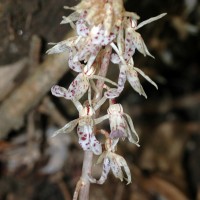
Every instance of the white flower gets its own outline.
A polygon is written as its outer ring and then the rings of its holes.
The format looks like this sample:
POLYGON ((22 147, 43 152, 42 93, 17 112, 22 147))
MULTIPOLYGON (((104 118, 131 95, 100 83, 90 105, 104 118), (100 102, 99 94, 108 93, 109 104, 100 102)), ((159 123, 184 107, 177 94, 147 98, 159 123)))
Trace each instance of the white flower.
POLYGON ((131 119, 127 114, 123 112, 123 108, 122 108, 121 104, 111 104, 108 109, 108 113, 110 124, 111 131, 110 136, 111 139, 123 138, 128 137, 129 141, 136 144, 137 146, 141 146, 137 143, 139 143, 139 138, 133 124, 131 119), (125 117, 127 117, 128 120, 126 121, 125 117))
POLYGON ((144 77, 144 78, 158 89, 157 84, 148 76, 141 70, 140 69, 135 67, 132 65, 121 65, 120 67, 120 71, 118 81, 118 87, 116 88, 111 88, 103 94, 110 99, 118 97, 121 93, 123 91, 126 80, 128 80, 128 81, 134 90, 141 95, 143 95, 146 99, 147 97, 147 96, 140 82, 138 75, 138 73, 144 77))
POLYGON ((102 162, 103 160, 103 167, 101 176, 99 180, 94 179, 91 175, 87 175, 89 176, 89 180, 93 183, 102 184, 106 181, 109 171, 111 170, 116 178, 119 178, 122 182, 124 178, 127 182, 127 184, 130 184, 131 182, 131 175, 130 170, 124 158, 121 156, 108 150, 102 153, 97 162, 97 164, 102 162), (125 178, 122 170, 123 167, 126 176, 125 178))
POLYGON ((141 33, 136 32, 136 30, 137 30, 143 26, 154 21, 159 19, 166 15, 166 12, 155 17, 153 17, 140 23, 137 26, 137 21, 136 19, 132 19, 127 23, 126 24, 126 30, 128 33, 130 37, 130 40, 134 42, 133 43, 136 49, 145 56, 147 55, 153 58, 155 57, 151 55, 146 46, 140 34, 141 33))
MULTIPOLYGON (((48 54, 59 53, 66 52, 64 51, 68 51, 70 52, 69 59, 69 67, 73 70, 77 72, 81 72, 82 66, 81 62, 85 63, 88 69, 92 66, 99 52, 102 48, 102 47, 107 45, 112 42, 115 38, 116 36, 113 32, 109 32, 109 34, 107 34, 106 29, 102 26, 104 25, 100 24, 96 26, 89 26, 89 25, 86 20, 87 14, 87 12, 83 12, 79 15, 75 12, 76 13, 72 14, 67 18, 64 18, 66 23, 68 22, 70 23, 74 23, 71 21, 77 21, 75 26, 74 24, 73 27, 75 28, 78 35, 77 37, 73 37, 58 43, 53 47, 47 51, 48 54)), ((115 28, 114 31, 116 31, 115 28)))
POLYGON ((138 73, 143 76, 143 77, 157 88, 157 87, 156 83, 151 80, 143 71, 138 68, 134 67, 134 63, 132 57, 136 49, 145 56, 148 55, 154 58, 150 53, 147 48, 141 36, 136 30, 147 24, 152 22, 153 21, 157 20, 166 15, 166 13, 154 17, 142 22, 138 25, 137 24, 137 16, 133 15, 133 17, 127 16, 123 21, 122 26, 119 30, 119 32, 117 36, 117 46, 115 43, 111 43, 112 48, 114 49, 116 53, 111 54, 111 61, 116 64, 119 64, 120 70, 120 72, 118 80, 118 87, 116 88, 112 88, 105 92, 105 96, 108 98, 115 98, 119 96, 123 90, 124 88, 125 83, 127 79, 135 91, 147 98, 146 94, 140 82, 138 77, 138 73), (124 36, 124 28, 125 30, 125 39, 124 36))
POLYGON ((65 126, 58 130, 53 134, 53 137, 61 133, 69 133, 78 125, 77 129, 77 133, 79 138, 79 143, 83 150, 85 151, 89 150, 93 151, 94 154, 99 155, 102 153, 102 148, 101 144, 96 138, 94 134, 93 125, 94 127, 94 121, 93 117, 94 113, 93 109, 89 106, 84 107, 80 108, 82 107, 79 105, 80 109, 79 116, 79 118, 72 121, 66 124, 65 126))
POLYGON ((130 142, 136 144, 137 146, 141 146, 139 144, 139 138, 137 133, 135 129, 132 121, 130 116, 128 114, 124 113, 121 104, 111 104, 108 109, 108 114, 101 117, 97 119, 95 119, 95 124, 97 124, 107 119, 109 119, 111 132, 110 135, 111 140, 117 140, 120 138, 125 138, 127 137, 130 142))
POLYGON ((83 73, 79 73, 78 75, 73 81, 70 85, 68 89, 66 89, 63 87, 57 86, 59 85, 54 85, 51 89, 52 94, 58 97, 63 97, 67 99, 74 100, 74 101, 78 100, 85 94, 89 87, 89 81, 87 76, 83 73))

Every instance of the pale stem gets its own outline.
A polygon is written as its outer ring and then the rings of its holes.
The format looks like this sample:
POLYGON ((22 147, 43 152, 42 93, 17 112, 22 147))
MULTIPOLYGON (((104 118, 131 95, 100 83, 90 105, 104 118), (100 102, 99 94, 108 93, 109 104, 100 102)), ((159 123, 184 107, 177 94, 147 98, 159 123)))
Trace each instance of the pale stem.
MULTIPOLYGON (((108 46, 106 46, 104 50, 104 54, 102 59, 101 68, 98 75, 102 77, 106 77, 107 72, 109 63, 112 50, 112 48, 109 44, 108 46)), ((99 90, 100 95, 99 95, 97 100, 100 100, 101 98, 103 88, 104 82, 104 80, 99 79, 97 82, 96 86, 99 90)))
POLYGON ((84 157, 82 171, 81 179, 82 185, 80 189, 79 196, 79 200, 89 200, 89 196, 90 182, 88 178, 88 174, 91 174, 91 170, 93 157, 93 152, 91 151, 84 151, 84 157))
MULTIPOLYGON (((89 193, 90 185, 89 176, 87 175, 91 174, 92 163, 93 157, 93 152, 91 151, 85 151, 84 153, 84 157, 82 171, 81 179, 80 180, 82 184, 80 188, 79 196, 79 200, 89 200, 89 193)), ((104 77, 106 76, 110 58, 112 48, 110 46, 106 46, 105 49, 105 54, 103 58, 102 56, 102 62, 99 74, 100 76, 104 77)), ((97 94, 94 95, 94 99, 98 102, 101 99, 102 95, 103 86, 102 88, 103 82, 104 80, 100 79, 102 80, 98 80, 96 86, 98 92, 98 96, 97 94), (98 97, 96 100, 95 97, 98 97)), ((96 117, 98 117, 98 112, 97 110, 95 118, 96 117)))

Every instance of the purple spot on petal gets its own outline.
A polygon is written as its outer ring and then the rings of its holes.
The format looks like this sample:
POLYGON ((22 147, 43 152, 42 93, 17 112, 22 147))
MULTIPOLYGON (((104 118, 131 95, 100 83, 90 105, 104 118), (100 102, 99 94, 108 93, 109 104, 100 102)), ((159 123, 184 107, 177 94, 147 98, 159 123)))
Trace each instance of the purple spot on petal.
POLYGON ((86 137, 81 137, 81 140, 86 140, 86 137))

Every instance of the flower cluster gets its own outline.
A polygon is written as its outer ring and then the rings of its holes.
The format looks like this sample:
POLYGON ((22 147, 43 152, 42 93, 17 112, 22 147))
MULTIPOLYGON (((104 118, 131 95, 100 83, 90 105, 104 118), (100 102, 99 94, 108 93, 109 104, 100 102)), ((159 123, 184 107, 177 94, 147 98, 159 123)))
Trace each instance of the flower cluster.
POLYGON ((139 138, 136 132, 132 121, 129 115, 123 112, 122 105, 114 103, 113 99, 119 96, 123 90, 126 80, 127 80, 135 91, 141 95, 147 97, 139 79, 138 74, 142 76, 149 82, 157 88, 156 83, 151 80, 142 70, 134 66, 133 57, 136 50, 145 56, 149 56, 154 58, 148 50, 141 36, 137 31, 141 27, 164 16, 165 13, 149 19, 138 24, 137 23, 140 17, 135 13, 126 12, 123 6, 123 0, 103 0, 99 1, 93 0, 82 0, 79 4, 70 8, 64 7, 75 11, 67 17, 63 17, 61 24, 69 23, 76 32, 77 35, 66 40, 59 42, 46 52, 49 54, 67 52, 69 56, 68 59, 68 66, 77 73, 76 77, 67 89, 57 85, 53 86, 51 90, 52 94, 58 97, 63 97, 73 102, 79 113, 79 118, 70 122, 54 133, 54 136, 60 133, 70 133, 77 125, 77 132, 80 145, 84 151, 91 151, 95 154, 100 156, 98 162, 99 164, 103 159, 103 168, 102 175, 98 181, 90 175, 88 175, 91 182, 102 184, 106 180, 108 173, 111 169, 114 175, 122 181, 124 177, 121 167, 123 167, 126 174, 127 183, 131 183, 131 174, 125 159, 121 156, 116 154, 116 147, 120 138, 124 139, 127 138, 129 142, 133 143, 139 146, 139 138), (99 73, 102 69, 107 68, 110 62, 119 66, 119 75, 117 83, 103 76, 99 73), (96 112, 99 108, 108 99, 110 104, 106 115, 96 118, 96 112), (110 134, 102 129, 97 131, 95 125, 100 123, 108 118, 110 125, 110 134), (105 134, 105 150, 102 154, 102 144, 96 139, 96 134, 105 134), (100 100, 101 93, 95 83, 96 79, 103 81, 103 96, 100 100), (87 93, 89 99, 83 104, 80 102, 82 97, 87 93), (92 98, 93 91, 97 97, 92 98))

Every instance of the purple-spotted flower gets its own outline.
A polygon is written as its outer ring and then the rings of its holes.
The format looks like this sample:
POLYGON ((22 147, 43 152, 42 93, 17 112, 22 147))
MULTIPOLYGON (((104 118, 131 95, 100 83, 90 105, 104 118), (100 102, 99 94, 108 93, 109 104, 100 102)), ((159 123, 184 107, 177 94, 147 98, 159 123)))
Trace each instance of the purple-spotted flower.
POLYGON ((53 135, 53 137, 61 133, 69 133, 78 125, 77 129, 77 133, 79 138, 79 141, 78 141, 80 145, 84 151, 91 150, 94 154, 99 155, 102 153, 102 147, 100 142, 95 137, 93 128, 95 124, 94 119, 94 111, 91 106, 88 105, 83 107, 82 106, 81 104, 78 104, 79 108, 79 118, 72 121, 68 123, 63 127, 55 132, 53 135))
MULTIPOLYGON (((97 180, 90 175, 92 174, 88 174, 88 175, 90 182, 99 184, 103 184, 106 180, 109 172, 111 170, 116 178, 119 178, 122 182, 124 178, 127 182, 127 184, 130 184, 131 182, 131 175, 130 170, 124 158, 121 156, 113 152, 115 151, 112 143, 112 140, 109 138, 106 139, 110 141, 107 141, 105 146, 106 150, 100 156, 97 161, 97 164, 101 163, 103 160, 103 167, 101 177, 97 180), (126 176, 125 178, 124 173, 124 171, 126 176), (123 167, 123 171, 122 169, 123 167)), ((116 143, 113 144, 116 145, 116 143)))
POLYGON ((100 24, 91 27, 87 22, 86 20, 87 16, 88 16, 87 11, 82 11, 82 14, 78 15, 76 12, 71 14, 68 18, 63 18, 65 19, 61 22, 64 23, 73 23, 73 21, 76 21, 76 25, 72 25, 75 29, 78 35, 77 37, 73 37, 70 39, 68 39, 58 43, 53 47, 47 51, 48 54, 59 53, 67 51, 69 51, 69 58, 68 63, 70 68, 75 71, 80 73, 83 69, 83 64, 80 63, 84 62, 86 65, 86 69, 90 69, 102 47, 107 45, 112 42, 115 38, 116 37, 114 33, 110 31, 107 35, 106 29, 100 24))
POLYGON ((121 138, 123 139, 127 137, 130 142, 136 144, 137 146, 141 146, 139 144, 139 138, 137 133, 135 129, 132 121, 129 115, 123 112, 123 108, 122 108, 121 104, 111 104, 108 109, 108 114, 97 119, 95 119, 95 123, 99 123, 106 119, 109 119, 111 132, 109 137, 113 140, 119 140, 119 138, 121 138))
POLYGON ((76 78, 73 80, 68 89, 66 89, 57 85, 54 85, 51 89, 52 94, 58 97, 63 97, 69 100, 76 101, 77 101, 86 93, 90 86, 90 79, 97 79, 102 80, 111 84, 115 86, 117 86, 117 84, 110 80, 106 78, 96 75, 94 75, 94 69, 92 66, 88 71, 85 65, 84 72, 78 74, 76 78))
POLYGON ((124 88, 125 83, 127 79, 135 91, 147 98, 146 94, 140 82, 138 77, 138 73, 143 76, 143 77, 157 88, 157 87, 156 83, 151 80, 143 71, 138 68, 135 67, 134 64, 132 57, 136 49, 145 56, 148 55, 154 58, 150 53, 147 48, 141 36, 136 30, 137 30, 143 26, 151 22, 159 19, 165 15, 167 14, 165 13, 154 17, 142 22, 138 25, 137 24, 138 15, 133 15, 133 17, 127 16, 123 21, 122 26, 119 30, 119 32, 117 38, 117 44, 113 43, 111 43, 112 48, 116 51, 111 56, 111 61, 114 63, 119 65, 120 71, 118 81, 118 87, 116 88, 112 88, 105 92, 105 96, 108 98, 114 98, 118 97, 123 90, 124 88), (124 29, 125 31, 125 38, 124 35, 124 29))
POLYGON ((161 14, 157 16, 150 18, 142 22, 137 25, 137 20, 135 19, 131 19, 131 27, 128 28, 130 32, 130 35, 132 32, 132 39, 134 44, 138 51, 144 55, 145 56, 147 55, 152 57, 153 58, 155 57, 151 55, 148 50, 140 34, 137 32, 135 31, 137 30, 143 26, 147 24, 157 20, 165 16, 166 14, 167 13, 162 13, 164 14, 161 14))
POLYGON ((123 91, 126 80, 128 80, 128 81, 134 90, 141 95, 143 95, 146 99, 147 97, 147 96, 140 82, 138 75, 138 73, 142 76, 149 82, 157 88, 155 89, 158 89, 157 84, 148 76, 141 70, 140 69, 135 67, 132 65, 121 65, 120 67, 120 71, 118 81, 118 87, 116 88, 111 88, 106 91, 104 95, 108 98, 110 99, 118 97, 121 93, 123 91))
POLYGON ((112 54, 111 61, 114 63, 118 63, 127 64, 132 57, 136 49, 145 56, 147 55, 153 57, 151 58, 155 58, 150 53, 147 48, 140 34, 141 33, 136 32, 138 29, 145 25, 161 18, 167 14, 165 13, 162 14, 151 18, 142 22, 137 25, 137 21, 140 17, 135 14, 133 14, 131 18, 131 16, 124 16, 124 19, 120 28, 119 31, 117 38, 117 46, 112 48, 117 52, 112 54), (125 30, 125 39, 123 34, 124 33, 125 30))
MULTIPOLYGON (((127 137, 130 142, 139 146, 139 138, 129 115, 123 112, 122 104, 114 104, 112 100, 120 95, 127 80, 135 91, 141 95, 147 97, 139 79, 138 74, 142 76, 149 82, 157 88, 156 83, 151 80, 145 73, 134 65, 133 56, 136 50, 146 56, 153 57, 147 48, 143 39, 137 31, 141 27, 158 19, 164 16, 165 13, 149 19, 136 25, 140 17, 135 13, 126 12, 123 6, 123 0, 82 0, 79 4, 70 8, 64 7, 75 11, 67 17, 63 17, 61 24, 69 23, 76 32, 77 36, 67 39, 56 44, 46 52, 49 54, 67 52, 68 54, 68 64, 69 68, 78 73, 76 77, 67 89, 56 85, 51 88, 52 94, 58 97, 63 97, 73 102, 79 113, 79 118, 68 123, 63 127, 54 133, 53 137, 61 133, 70 133, 77 125, 78 142, 84 151, 91 151, 95 154, 100 156, 97 163, 103 162, 103 170, 99 180, 94 179, 89 173, 89 180, 94 183, 103 184, 107 178, 110 169, 116 177, 123 181, 123 179, 127 180, 127 184, 131 183, 131 177, 130 170, 124 158, 115 152, 119 139, 123 140, 127 137), (106 73, 110 61, 119 66, 119 75, 117 83, 114 82, 104 77, 106 73), (110 105, 107 111, 107 114, 99 118, 95 118, 96 112, 107 99, 110 99, 110 105), (110 133, 102 129, 100 130, 96 129, 95 125, 108 118, 110 125, 110 133), (99 132, 106 136, 105 145, 105 150, 102 154, 102 146, 95 136, 99 132), (78 101, 88 92, 88 98, 84 106, 78 101), (112 84, 115 88, 111 88, 106 83, 112 84), (102 94, 104 92, 103 97, 99 100, 102 94), (96 84, 93 79, 97 79, 96 84)), ((80 188, 84 186, 88 181, 84 172, 78 184, 73 199, 77 200, 80 188)))
POLYGON ((103 160, 103 168, 101 176, 99 180, 97 180, 90 176, 90 181, 94 183, 101 184, 102 184, 106 181, 109 171, 111 170, 116 178, 119 178, 122 182, 124 178, 127 182, 127 184, 130 184, 131 182, 131 175, 130 170, 124 158, 121 156, 117 154, 110 151, 106 151, 102 153, 98 160, 97 164, 101 163, 103 160), (122 168, 123 168, 126 175, 126 177, 125 178, 123 172, 122 168))

